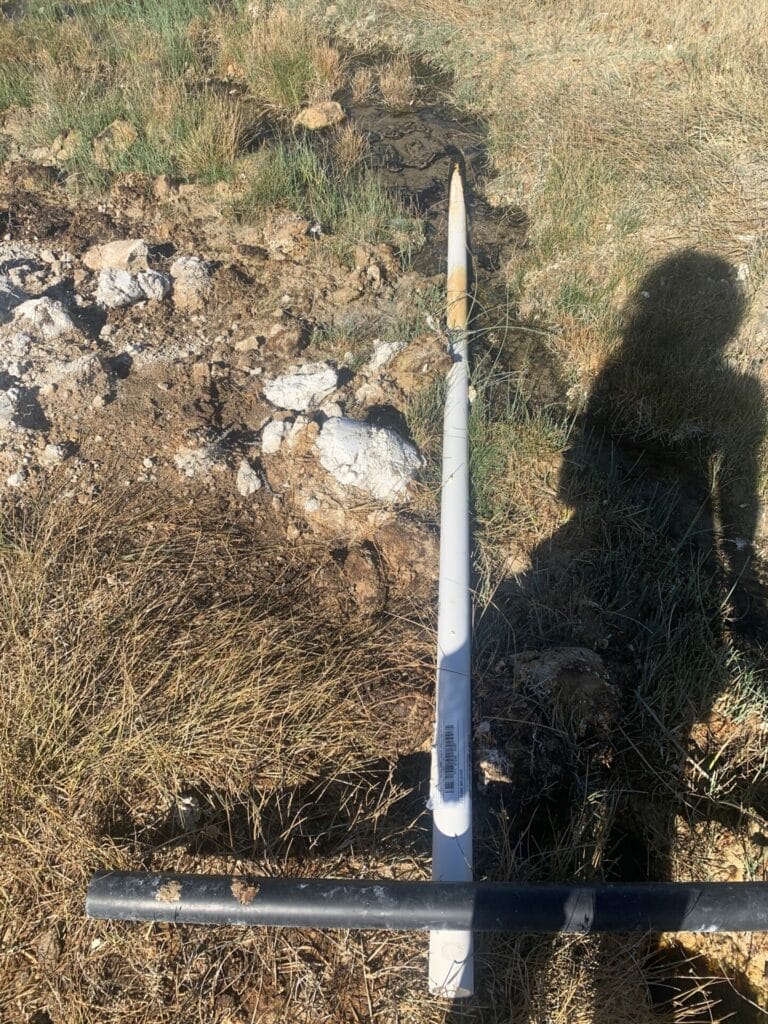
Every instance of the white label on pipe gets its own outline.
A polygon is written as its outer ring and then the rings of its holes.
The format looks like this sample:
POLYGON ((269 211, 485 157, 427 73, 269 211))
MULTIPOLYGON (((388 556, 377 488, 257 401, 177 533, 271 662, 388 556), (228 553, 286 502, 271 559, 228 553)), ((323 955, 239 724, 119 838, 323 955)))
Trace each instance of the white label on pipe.
POLYGON ((438 791, 435 795, 439 804, 446 805, 462 802, 467 794, 469 783, 469 750, 464 725, 460 719, 453 719, 442 723, 439 739, 438 760, 438 791))

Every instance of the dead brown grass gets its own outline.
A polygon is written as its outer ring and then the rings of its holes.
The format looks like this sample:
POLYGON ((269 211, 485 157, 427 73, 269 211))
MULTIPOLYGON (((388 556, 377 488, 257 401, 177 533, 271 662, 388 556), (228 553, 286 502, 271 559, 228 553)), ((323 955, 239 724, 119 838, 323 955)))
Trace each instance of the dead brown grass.
MULTIPOLYGON (((215 509, 104 501, 87 509, 54 498, 33 510, 5 516, 0 557, 0 677, 4 680, 0 732, 4 752, 0 786, 3 977, 0 1016, 10 1022, 31 1020, 37 1012, 68 1021, 223 1020, 275 1020, 341 1020, 373 984, 383 1004, 410 976, 392 973, 391 951, 420 959, 419 942, 350 943, 335 936, 189 931, 89 923, 82 914, 86 880, 96 866, 236 870, 248 862, 259 872, 372 873, 410 821, 390 812, 405 790, 391 773, 400 752, 408 751, 408 719, 417 746, 428 723, 428 698, 413 719, 414 684, 427 690, 431 676, 428 637, 417 625, 355 618, 333 559, 316 548, 290 548, 268 526, 224 523, 215 509), (182 796, 197 802, 199 820, 185 826, 176 808, 182 796)), ((389 871, 422 874, 425 855, 386 857, 389 871)))
POLYGON ((378 79, 380 92, 385 103, 390 107, 397 110, 406 109, 414 104, 418 96, 418 85, 412 73, 410 62, 407 56, 401 54, 396 56, 378 69, 378 79))

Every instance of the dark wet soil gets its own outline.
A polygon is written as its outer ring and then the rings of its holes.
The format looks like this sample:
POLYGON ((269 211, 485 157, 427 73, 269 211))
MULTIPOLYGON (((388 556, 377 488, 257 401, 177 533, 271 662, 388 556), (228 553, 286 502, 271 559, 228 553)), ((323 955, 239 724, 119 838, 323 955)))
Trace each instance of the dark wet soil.
POLYGON ((457 161, 463 166, 467 188, 468 213, 471 226, 471 249, 477 275, 495 273, 511 253, 525 243, 527 221, 524 212, 516 207, 491 207, 482 196, 483 185, 491 175, 487 155, 485 126, 480 121, 469 119, 455 108, 435 100, 406 111, 392 111, 383 104, 347 105, 350 121, 368 137, 371 154, 371 162, 383 185, 394 192, 424 220, 426 241, 413 260, 414 269, 430 275, 446 268, 448 185, 451 170, 457 161))

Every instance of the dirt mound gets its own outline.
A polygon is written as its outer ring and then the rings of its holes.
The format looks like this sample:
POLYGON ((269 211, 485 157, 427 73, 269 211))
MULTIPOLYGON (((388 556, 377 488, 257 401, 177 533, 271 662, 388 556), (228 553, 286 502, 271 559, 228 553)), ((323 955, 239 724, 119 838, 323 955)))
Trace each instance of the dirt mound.
MULTIPOLYGON (((105 209, 73 204, 62 189, 56 222, 45 217, 51 201, 40 196, 37 223, 46 225, 44 242, 31 233, 36 220, 28 192, 23 222, 12 220, 0 249, 0 289, 5 322, 0 325, 0 483, 17 498, 38 491, 53 474, 72 500, 88 502, 105 489, 143 487, 190 498, 207 491, 258 517, 277 505, 284 510, 289 538, 309 529, 331 540, 376 546, 375 536, 389 538, 418 489, 419 454, 412 442, 407 417, 409 397, 444 373, 446 362, 438 325, 426 313, 413 313, 414 302, 437 283, 414 272, 402 274, 393 251, 385 245, 358 247, 352 269, 313 236, 308 223, 291 215, 276 215, 259 228, 241 227, 221 216, 228 199, 215 189, 179 188, 158 204, 156 183, 133 177, 114 189, 105 209), (345 423, 354 441, 350 455, 329 447, 332 432, 345 423)), ((392 543, 383 557, 389 574, 414 579, 409 567, 397 565, 392 543)), ((428 586, 436 567, 422 564, 420 578, 428 586)), ((15 171, 4 182, 12 196, 15 171)), ((411 518, 406 531, 423 532, 411 518)))

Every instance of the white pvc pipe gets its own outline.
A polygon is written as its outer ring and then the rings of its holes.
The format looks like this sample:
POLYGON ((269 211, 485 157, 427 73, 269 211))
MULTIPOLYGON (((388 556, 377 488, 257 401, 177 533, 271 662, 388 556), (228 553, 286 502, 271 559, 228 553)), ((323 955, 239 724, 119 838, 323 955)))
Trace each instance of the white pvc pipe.
MULTIPOLYGON (((473 878, 472 829, 472 773, 470 548, 469 513, 467 320, 468 316, 467 227, 461 172, 457 166, 452 173, 449 198, 447 287, 449 343, 454 362, 448 374, 443 435, 436 712, 430 779, 430 805, 433 816, 433 880, 465 882, 473 878)), ((432 931, 429 946, 429 992, 451 998, 471 996, 474 986, 472 931, 432 931)))

